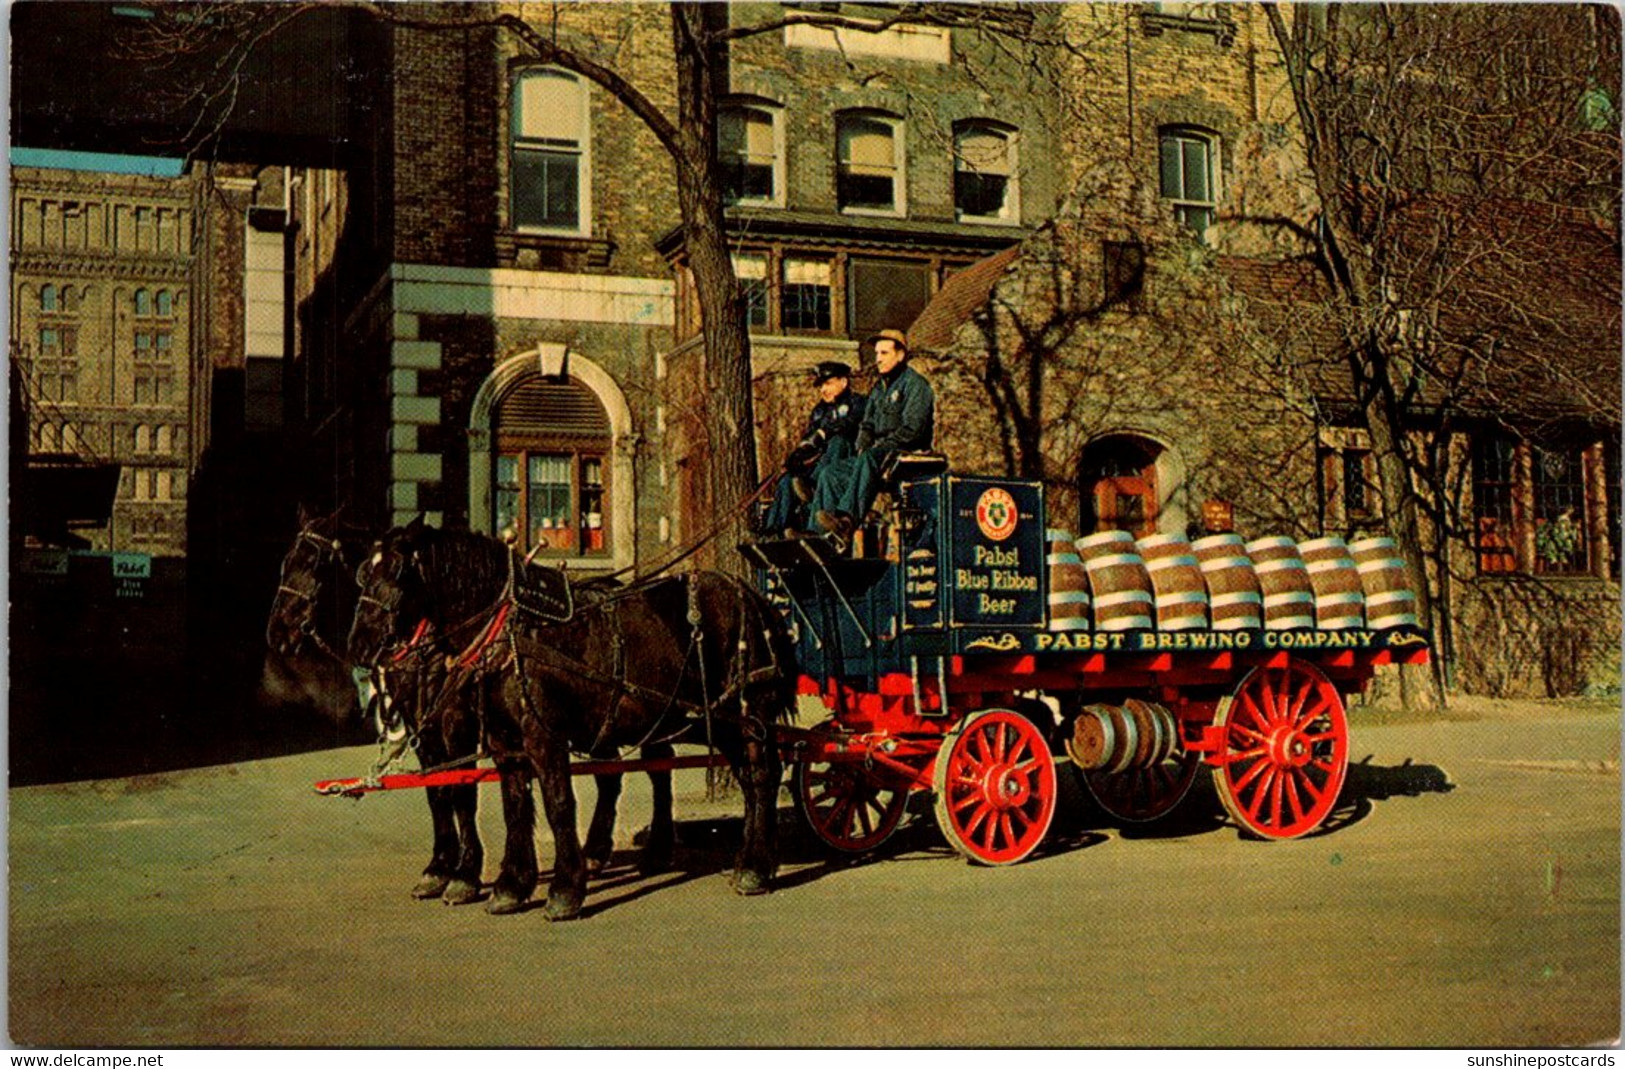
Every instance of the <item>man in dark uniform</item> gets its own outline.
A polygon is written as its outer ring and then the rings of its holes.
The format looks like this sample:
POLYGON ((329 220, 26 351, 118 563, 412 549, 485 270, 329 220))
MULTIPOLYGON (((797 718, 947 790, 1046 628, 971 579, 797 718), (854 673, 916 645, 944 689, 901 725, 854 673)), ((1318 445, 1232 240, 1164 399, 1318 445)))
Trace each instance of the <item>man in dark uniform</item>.
POLYGON ((856 441, 856 456, 848 460, 830 463, 819 472, 811 506, 815 523, 824 531, 844 539, 867 513, 880 489, 880 472, 895 453, 931 449, 934 432, 934 393, 928 381, 908 364, 907 339, 901 330, 888 329, 871 336, 880 380, 870 398, 856 441))
POLYGON ((816 366, 813 379, 820 398, 812 410, 803 437, 785 459, 785 475, 779 481, 773 502, 761 524, 762 532, 769 534, 801 530, 805 525, 805 508, 813 493, 818 473, 829 464, 851 458, 855 451, 855 443, 865 412, 865 396, 850 389, 852 368, 840 361, 823 361, 816 366))

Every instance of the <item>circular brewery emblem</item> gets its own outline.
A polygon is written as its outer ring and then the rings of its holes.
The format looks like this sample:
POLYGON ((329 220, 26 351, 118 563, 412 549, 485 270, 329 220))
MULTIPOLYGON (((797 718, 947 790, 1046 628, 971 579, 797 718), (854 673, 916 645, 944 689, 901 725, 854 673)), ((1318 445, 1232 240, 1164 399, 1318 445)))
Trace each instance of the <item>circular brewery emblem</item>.
POLYGON ((976 508, 976 519, 980 530, 985 537, 996 542, 1005 540, 1016 531, 1019 515, 1016 502, 1009 492, 999 487, 986 489, 979 499, 976 508))

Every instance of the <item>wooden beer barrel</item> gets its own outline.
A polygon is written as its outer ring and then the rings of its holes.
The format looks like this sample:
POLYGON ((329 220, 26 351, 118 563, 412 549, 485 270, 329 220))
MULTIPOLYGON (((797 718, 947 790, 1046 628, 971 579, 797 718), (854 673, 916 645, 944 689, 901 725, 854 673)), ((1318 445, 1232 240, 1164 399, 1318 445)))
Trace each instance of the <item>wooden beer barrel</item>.
POLYGON ((1181 536, 1160 534, 1143 537, 1136 544, 1152 584, 1158 629, 1172 631, 1209 629, 1208 594, 1201 570, 1188 542, 1181 536))
POLYGON ((1364 595, 1358 570, 1346 543, 1341 537, 1330 536, 1302 542, 1298 547, 1314 592, 1317 627, 1324 630, 1359 629, 1364 626, 1364 595))
POLYGON ((1051 631, 1073 631, 1088 630, 1090 626, 1090 598, 1087 572, 1076 550, 1074 535, 1067 530, 1051 529, 1047 531, 1048 602, 1049 612, 1047 628, 1051 631))
POLYGON ((1372 537, 1355 541, 1349 548, 1357 569, 1365 596, 1365 610, 1367 625, 1375 630, 1418 625, 1416 598, 1408 583, 1405 564, 1393 539, 1386 537, 1372 537))
POLYGON ((1109 531, 1079 538, 1075 543, 1088 575, 1095 629, 1105 632, 1153 628, 1154 599, 1149 576, 1136 549, 1133 536, 1125 531, 1109 531))
POLYGON ((1171 714, 1162 706, 1129 698, 1122 706, 1103 704, 1086 706, 1075 721, 1072 736, 1064 741, 1069 754, 1080 769, 1117 774, 1136 768, 1152 768, 1170 758, 1179 747, 1178 727, 1171 714))
POLYGON ((1246 542, 1246 548, 1263 594, 1264 627, 1271 630, 1308 629, 1315 627, 1315 599, 1309 577, 1294 540, 1287 536, 1269 536, 1246 542))
POLYGON ((1233 533, 1224 533, 1201 538, 1191 544, 1207 589, 1212 628, 1219 631, 1240 630, 1255 630, 1262 627, 1262 593, 1250 559, 1241 538, 1233 533))

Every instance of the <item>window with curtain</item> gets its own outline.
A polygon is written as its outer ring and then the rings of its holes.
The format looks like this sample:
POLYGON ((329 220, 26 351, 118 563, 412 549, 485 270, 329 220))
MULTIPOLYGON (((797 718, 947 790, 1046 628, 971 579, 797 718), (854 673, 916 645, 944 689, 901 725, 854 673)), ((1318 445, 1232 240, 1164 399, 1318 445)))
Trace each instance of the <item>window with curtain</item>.
POLYGON ((510 177, 512 222, 514 226, 581 231, 585 217, 586 157, 588 147, 586 89, 580 79, 559 70, 537 70, 524 73, 516 80, 512 97, 510 177))
POLYGON ((769 325, 769 295, 766 254, 758 252, 742 252, 733 254, 733 266, 746 303, 747 323, 751 328, 766 329, 769 325))
POLYGON ((524 380, 500 401, 495 412, 496 446, 492 523, 499 537, 511 537, 521 549, 541 557, 608 556, 608 509, 610 488, 607 473, 612 437, 607 415, 595 393, 575 379, 559 383, 536 375, 524 380))

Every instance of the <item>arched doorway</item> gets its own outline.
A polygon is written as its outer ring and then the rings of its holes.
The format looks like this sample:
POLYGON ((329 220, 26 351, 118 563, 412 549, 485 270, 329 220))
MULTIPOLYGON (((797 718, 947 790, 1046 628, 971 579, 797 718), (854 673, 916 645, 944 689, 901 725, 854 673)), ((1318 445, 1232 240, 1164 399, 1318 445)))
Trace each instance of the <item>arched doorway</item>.
POLYGON ((1161 496, 1159 491, 1158 462, 1164 451, 1155 441, 1132 435, 1112 435, 1094 441, 1085 448, 1080 465, 1080 532, 1086 534, 1121 529, 1139 537, 1158 531, 1161 496))

